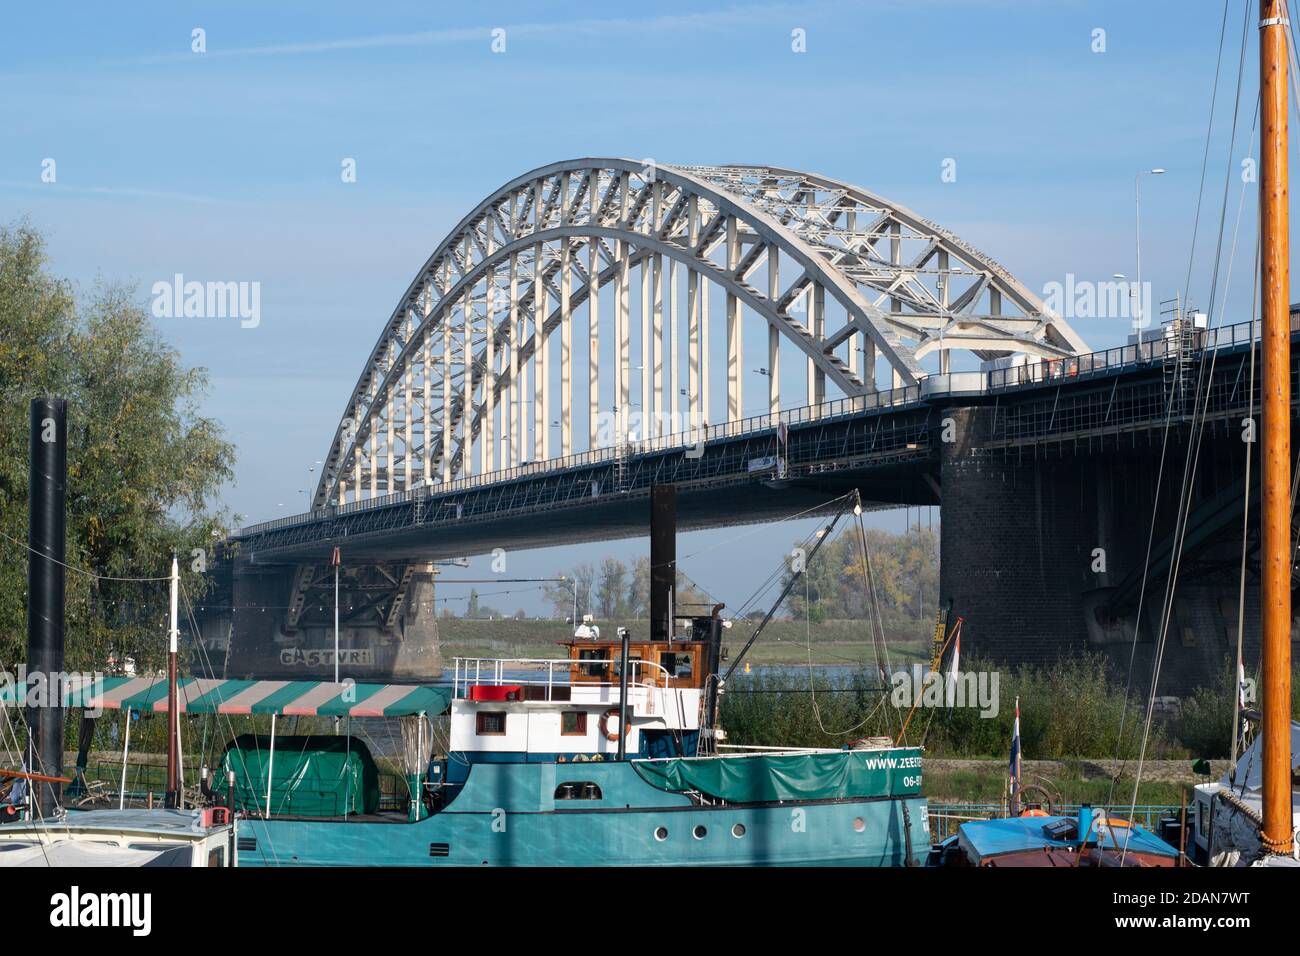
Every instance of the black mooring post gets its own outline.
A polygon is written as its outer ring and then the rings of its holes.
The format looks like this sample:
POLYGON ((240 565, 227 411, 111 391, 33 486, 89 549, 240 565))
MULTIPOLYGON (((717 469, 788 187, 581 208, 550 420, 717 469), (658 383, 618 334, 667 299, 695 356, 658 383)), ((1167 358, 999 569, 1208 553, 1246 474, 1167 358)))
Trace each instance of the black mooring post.
POLYGON ((620 627, 618 633, 621 640, 620 674, 619 719, 617 757, 620 762, 626 759, 626 744, 628 728, 628 693, 630 657, 630 639, 628 629, 620 627))
POLYGON ((674 485, 656 485, 651 487, 650 555, 650 636, 652 641, 670 641, 673 633, 673 625, 676 571, 675 539, 676 535, 676 490, 674 485))
MULTIPOLYGON (((28 664, 29 688, 37 678, 45 683, 41 694, 29 700, 27 718, 38 764, 28 770, 55 777, 62 777, 64 715, 61 677, 64 667, 64 590, 66 474, 66 400, 57 398, 38 398, 31 401, 30 419, 28 623, 28 664)), ((33 782, 34 804, 40 817, 50 817, 60 804, 62 787, 58 782, 33 782)))

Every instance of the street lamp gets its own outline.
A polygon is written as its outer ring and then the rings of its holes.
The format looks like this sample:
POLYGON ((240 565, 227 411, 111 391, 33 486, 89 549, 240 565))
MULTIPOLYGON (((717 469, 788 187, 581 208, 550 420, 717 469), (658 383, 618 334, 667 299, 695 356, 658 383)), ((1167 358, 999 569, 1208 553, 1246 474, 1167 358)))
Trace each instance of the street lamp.
POLYGON ((322 460, 317 460, 308 468, 308 479, 306 492, 307 496, 307 512, 311 511, 311 496, 313 492, 311 477, 314 473, 316 467, 322 464, 322 460))
POLYGON ((1151 169, 1138 171, 1134 178, 1135 184, 1136 240, 1136 281, 1137 285, 1135 311, 1133 322, 1136 331, 1140 334, 1143 319, 1142 310, 1141 244, 1140 233, 1140 181, 1142 175, 1162 175, 1167 171, 1163 168, 1157 167, 1151 169))

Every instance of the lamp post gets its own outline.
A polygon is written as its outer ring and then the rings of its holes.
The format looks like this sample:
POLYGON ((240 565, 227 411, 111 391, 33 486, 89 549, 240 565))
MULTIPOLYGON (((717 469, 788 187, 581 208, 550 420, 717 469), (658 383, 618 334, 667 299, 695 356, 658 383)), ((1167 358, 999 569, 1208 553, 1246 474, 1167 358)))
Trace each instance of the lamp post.
POLYGON ((1136 265, 1136 281, 1137 285, 1136 294, 1135 314, 1133 319, 1134 329, 1140 333, 1144 318, 1142 311, 1142 288, 1141 248, 1140 229, 1141 220, 1140 209, 1140 183, 1142 175, 1162 175, 1167 171, 1163 168, 1158 167, 1147 170, 1141 170, 1136 173, 1134 178, 1135 186, 1135 203, 1136 225, 1135 237, 1136 265))
POLYGON ((578 624, 576 611, 577 605, 577 584, 576 579, 572 580, 568 579, 567 576, 562 575, 558 580, 571 591, 572 599, 572 622, 575 629, 578 624))

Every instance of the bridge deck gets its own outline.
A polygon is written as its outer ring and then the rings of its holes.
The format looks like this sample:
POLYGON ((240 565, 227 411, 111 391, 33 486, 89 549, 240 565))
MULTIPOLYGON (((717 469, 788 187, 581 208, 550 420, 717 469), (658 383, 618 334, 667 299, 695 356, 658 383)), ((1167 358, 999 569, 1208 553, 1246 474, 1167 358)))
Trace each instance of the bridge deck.
MULTIPOLYGON (((651 443, 604 449, 266 522, 244 529, 236 539, 245 558, 278 563, 325 560, 334 546, 346 547, 351 559, 434 559, 506 548, 528 548, 634 536, 647 531, 649 487, 666 482, 679 486, 679 527, 686 530, 781 519, 823 510, 830 499, 858 487, 869 507, 939 503, 938 448, 945 408, 967 405, 995 405, 994 431, 975 454, 1098 453, 1169 427, 1185 429, 1198 408, 1210 427, 1240 428, 1240 419, 1259 405, 1250 390, 1251 325, 1244 323, 1206 332, 1193 361, 1182 361, 1196 376, 1189 382, 1171 381, 1167 369, 1174 358, 1162 340, 1026 366, 934 377, 921 385, 798 409, 659 438, 651 443)), ((1300 321, 1293 315, 1293 339, 1300 321)))

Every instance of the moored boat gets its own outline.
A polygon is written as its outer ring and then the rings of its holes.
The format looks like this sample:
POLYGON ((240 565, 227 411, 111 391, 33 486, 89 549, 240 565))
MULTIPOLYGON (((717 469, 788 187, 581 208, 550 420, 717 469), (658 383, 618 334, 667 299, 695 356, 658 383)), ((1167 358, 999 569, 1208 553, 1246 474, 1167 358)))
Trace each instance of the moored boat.
POLYGON ((964 823, 955 835, 935 846, 930 863, 939 866, 1008 867, 1174 867, 1179 863, 1179 852, 1137 823, 1096 813, 1092 807, 1083 805, 1077 817, 1056 815, 1031 810, 1020 816, 964 823))
POLYGON ((328 818, 276 812, 276 779, 271 777, 266 811, 241 822, 240 865, 517 865, 521 866, 842 865, 875 866, 921 865, 929 849, 927 807, 921 791, 921 756, 919 748, 817 749, 711 752, 700 743, 716 739, 706 715, 709 681, 715 681, 716 618, 696 619, 694 638, 668 642, 612 642, 574 637, 560 661, 512 660, 459 660, 448 708, 450 733, 447 754, 416 773, 421 800, 410 813, 359 812, 328 818))
POLYGON ((154 809, 72 811, 50 820, 29 819, 0 827, 0 867, 234 867, 237 854, 236 824, 224 808, 183 809, 154 809))
MULTIPOLYGON (((1189 851, 1198 864, 1218 867, 1243 866, 1265 857, 1262 842, 1264 765, 1262 738, 1258 736, 1219 781, 1201 784, 1196 787, 1191 807, 1189 851)), ((1293 834, 1300 833, 1300 732, 1300 723, 1291 723, 1291 828, 1293 834)), ((1282 858, 1294 862, 1297 845, 1293 841, 1291 854, 1282 858)))

